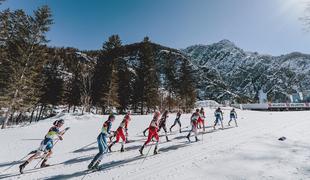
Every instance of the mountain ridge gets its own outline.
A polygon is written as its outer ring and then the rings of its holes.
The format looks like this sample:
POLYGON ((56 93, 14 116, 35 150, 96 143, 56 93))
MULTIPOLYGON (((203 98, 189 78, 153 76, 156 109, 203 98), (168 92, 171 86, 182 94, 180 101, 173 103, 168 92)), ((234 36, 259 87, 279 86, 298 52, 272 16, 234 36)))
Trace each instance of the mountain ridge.
POLYGON ((247 52, 237 46, 232 42, 228 40, 224 40, 208 45, 196 45, 190 46, 182 51, 192 58, 193 63, 197 66, 202 67, 207 67, 214 70, 219 73, 223 80, 234 93, 246 95, 249 99, 258 100, 258 91, 261 90, 270 93, 268 97, 271 101, 279 101, 285 102, 289 101, 289 94, 310 89, 310 84, 305 80, 310 78, 310 55, 298 52, 294 52, 287 54, 278 56, 266 55, 262 55, 256 52, 247 52))

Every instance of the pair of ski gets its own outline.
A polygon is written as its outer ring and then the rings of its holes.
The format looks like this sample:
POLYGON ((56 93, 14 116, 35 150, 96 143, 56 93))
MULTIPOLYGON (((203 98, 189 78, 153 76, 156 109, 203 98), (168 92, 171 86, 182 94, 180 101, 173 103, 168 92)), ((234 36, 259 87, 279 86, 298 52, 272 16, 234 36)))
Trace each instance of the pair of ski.
MULTIPOLYGON (((84 170, 84 174, 81 179, 82 180, 88 175, 95 172, 100 171, 107 168, 111 167, 111 165, 107 165, 103 164, 96 167, 93 167, 89 169, 84 170)), ((109 162, 112 164, 116 161, 111 161, 113 162, 109 162)))
POLYGON ((190 140, 190 137, 186 137, 188 141, 185 142, 190 143, 198 142, 201 141, 197 138, 196 140, 195 138, 195 141, 190 140))

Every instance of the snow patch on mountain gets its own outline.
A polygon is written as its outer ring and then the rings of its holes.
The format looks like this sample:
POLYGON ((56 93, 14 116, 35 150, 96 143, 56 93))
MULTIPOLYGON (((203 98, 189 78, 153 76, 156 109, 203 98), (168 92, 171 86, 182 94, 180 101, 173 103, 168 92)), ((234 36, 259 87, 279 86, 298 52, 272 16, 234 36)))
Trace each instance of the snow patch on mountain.
MULTIPOLYGON (((213 71, 218 75, 218 80, 222 80, 225 85, 226 92, 232 92, 232 94, 236 94, 239 96, 226 96, 225 98, 221 98, 218 100, 237 100, 233 97, 241 97, 248 100, 254 101, 258 101, 258 92, 261 90, 268 93, 268 99, 275 102, 285 102, 289 101, 289 95, 297 91, 304 91, 310 89, 310 82, 306 79, 310 79, 310 55, 308 55, 296 52, 281 56, 261 55, 255 52, 246 52, 228 40, 222 40, 220 42, 208 45, 194 45, 182 50, 185 53, 190 57, 195 66, 199 67, 198 71, 201 76, 208 77, 208 72, 213 71), (206 73, 202 68, 207 68, 209 69, 206 73)), ((202 84, 202 87, 207 86, 202 84)))

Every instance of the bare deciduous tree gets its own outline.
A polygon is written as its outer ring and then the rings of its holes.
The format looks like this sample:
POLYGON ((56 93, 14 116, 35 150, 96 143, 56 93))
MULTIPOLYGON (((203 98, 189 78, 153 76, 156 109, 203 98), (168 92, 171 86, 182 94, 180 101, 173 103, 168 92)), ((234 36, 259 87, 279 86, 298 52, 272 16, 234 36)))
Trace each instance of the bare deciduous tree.
POLYGON ((81 89, 82 89, 81 94, 81 102, 83 106, 82 115, 85 109, 86 112, 90 112, 91 105, 92 103, 91 98, 92 82, 94 74, 94 64, 90 63, 85 65, 82 67, 81 81, 82 86, 81 89))

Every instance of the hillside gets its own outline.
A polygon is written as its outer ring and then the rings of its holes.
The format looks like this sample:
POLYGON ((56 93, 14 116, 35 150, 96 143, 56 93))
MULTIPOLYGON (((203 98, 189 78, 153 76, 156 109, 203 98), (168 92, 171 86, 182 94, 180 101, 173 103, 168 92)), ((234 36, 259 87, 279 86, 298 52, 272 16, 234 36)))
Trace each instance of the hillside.
MULTIPOLYGON (((268 99, 274 102, 285 102, 289 101, 289 94, 310 89, 310 83, 306 80, 310 78, 310 55, 308 55, 296 52, 280 56, 262 55, 258 53, 247 52, 238 47, 233 43, 228 40, 222 40, 220 42, 208 45, 197 45, 191 46, 183 50, 186 53, 191 57, 194 65, 201 68, 207 68, 211 71, 214 71, 227 86, 227 88, 231 93, 230 99, 236 95, 243 96, 253 101, 258 101, 258 92, 261 90, 268 94, 268 99)), ((207 76, 204 70, 200 70, 201 76, 207 76)), ((202 88, 208 86, 202 84, 202 88)), ((205 90, 201 88, 200 90, 205 90)))

